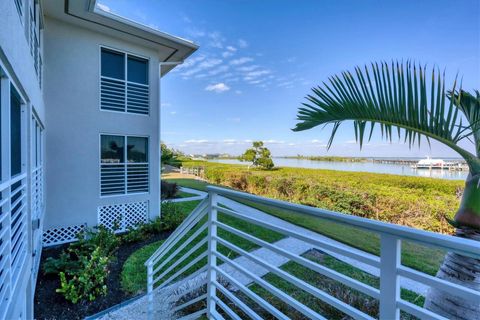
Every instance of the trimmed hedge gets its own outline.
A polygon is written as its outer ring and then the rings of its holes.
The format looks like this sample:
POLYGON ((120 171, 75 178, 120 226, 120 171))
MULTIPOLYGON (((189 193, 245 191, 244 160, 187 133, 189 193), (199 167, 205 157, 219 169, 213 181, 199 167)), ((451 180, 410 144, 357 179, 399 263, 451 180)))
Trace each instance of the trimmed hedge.
POLYGON ((464 185, 464 181, 455 181, 418 177, 370 173, 298 168, 280 168, 270 171, 248 169, 240 165, 231 165, 203 162, 183 162, 184 167, 195 166, 201 166, 206 167, 204 177, 208 182, 225 186, 262 196, 279 199, 354 215, 441 233, 453 233, 453 228, 445 221, 445 216, 452 218, 457 210, 464 185))

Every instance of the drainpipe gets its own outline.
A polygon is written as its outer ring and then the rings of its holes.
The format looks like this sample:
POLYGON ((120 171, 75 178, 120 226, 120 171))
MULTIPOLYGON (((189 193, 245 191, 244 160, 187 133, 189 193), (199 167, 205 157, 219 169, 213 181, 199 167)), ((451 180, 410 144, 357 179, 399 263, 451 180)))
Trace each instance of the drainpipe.
MULTIPOLYGON (((162 66, 175 66, 179 65, 183 63, 183 59, 182 61, 160 62, 159 64, 159 68, 158 91, 158 131, 159 143, 161 143, 161 86, 162 70, 162 66)), ((159 216, 161 216, 161 177, 162 173, 161 172, 162 168, 161 161, 162 154, 161 149, 161 145, 158 145, 159 151, 158 150, 159 170, 159 178, 158 176, 159 182, 159 216)))

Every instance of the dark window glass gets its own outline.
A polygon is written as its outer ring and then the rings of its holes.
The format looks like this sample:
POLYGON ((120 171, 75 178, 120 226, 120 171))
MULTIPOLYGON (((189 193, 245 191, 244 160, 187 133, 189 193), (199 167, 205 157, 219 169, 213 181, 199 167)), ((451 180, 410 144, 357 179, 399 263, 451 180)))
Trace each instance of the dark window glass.
POLYGON ((139 137, 127 137, 127 156, 128 162, 147 162, 148 150, 148 140, 147 138, 139 137))
POLYGON ((124 152, 125 154, 124 146, 125 144, 123 136, 103 135, 101 137, 101 163, 124 163, 124 152))
POLYGON ((124 54, 105 49, 102 49, 101 54, 101 75, 103 76, 125 80, 125 67, 124 54))
POLYGON ((148 60, 130 56, 128 56, 127 68, 128 76, 128 81, 130 81, 143 84, 148 84, 148 60))
POLYGON ((22 154, 21 153, 21 101, 19 96, 17 92, 13 86, 11 86, 11 136, 11 175, 14 176, 21 173, 21 165, 22 167, 21 158, 22 154))

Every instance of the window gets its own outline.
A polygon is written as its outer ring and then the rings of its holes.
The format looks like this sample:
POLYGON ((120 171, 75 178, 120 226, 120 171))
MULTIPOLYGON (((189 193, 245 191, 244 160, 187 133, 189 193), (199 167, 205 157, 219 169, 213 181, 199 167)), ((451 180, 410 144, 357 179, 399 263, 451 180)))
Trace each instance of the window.
POLYGON ((36 73, 37 74, 40 86, 41 88, 41 75, 42 71, 41 50, 40 25, 37 7, 37 5, 34 1, 30 1, 29 18, 29 36, 30 48, 31 54, 34 59, 34 65, 36 73))
POLYGON ((101 135, 100 140, 100 187, 102 196, 128 194, 149 192, 149 187, 148 179, 149 177, 148 152, 148 138, 144 137, 113 135, 101 135))
POLYGON ((149 94, 148 71, 148 60, 125 53, 105 48, 101 48, 101 70, 100 107, 102 110, 122 112, 149 115, 149 94))
POLYGON ((17 10, 21 18, 23 15, 23 1, 21 0, 14 0, 17 10))
POLYGON ((11 86, 11 96, 10 100, 11 107, 10 111, 11 117, 10 125, 11 129, 11 177, 15 176, 21 173, 22 169, 22 152, 21 135, 22 125, 21 108, 21 101, 20 97, 17 92, 13 86, 11 86))

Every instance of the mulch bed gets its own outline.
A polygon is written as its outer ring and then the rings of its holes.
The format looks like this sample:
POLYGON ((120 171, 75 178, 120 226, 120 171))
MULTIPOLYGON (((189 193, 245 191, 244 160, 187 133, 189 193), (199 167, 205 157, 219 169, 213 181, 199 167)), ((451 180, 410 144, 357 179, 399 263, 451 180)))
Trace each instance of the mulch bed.
POLYGON ((73 304, 65 300, 61 294, 56 293, 56 289, 60 287, 59 275, 44 275, 42 271, 43 264, 48 257, 58 257, 62 250, 69 246, 67 245, 51 248, 43 250, 39 273, 37 280, 34 304, 34 313, 35 319, 73 319, 82 319, 118 304, 133 297, 133 295, 123 292, 120 285, 120 279, 123 265, 129 256, 134 252, 148 244, 167 238, 171 232, 166 232, 149 237, 149 239, 136 243, 121 245, 116 253, 116 259, 110 264, 109 269, 110 272, 107 281, 107 285, 108 291, 106 296, 102 296, 91 302, 81 302, 73 304))

